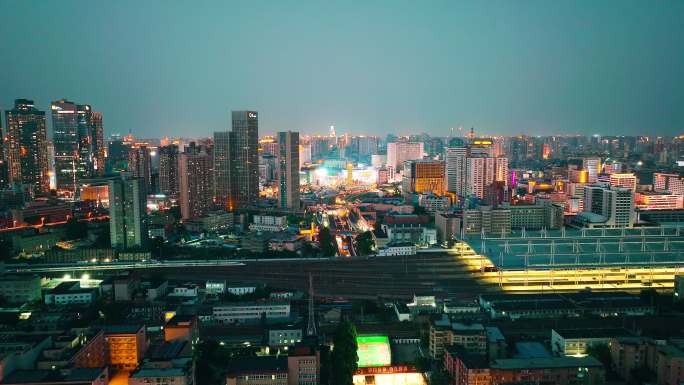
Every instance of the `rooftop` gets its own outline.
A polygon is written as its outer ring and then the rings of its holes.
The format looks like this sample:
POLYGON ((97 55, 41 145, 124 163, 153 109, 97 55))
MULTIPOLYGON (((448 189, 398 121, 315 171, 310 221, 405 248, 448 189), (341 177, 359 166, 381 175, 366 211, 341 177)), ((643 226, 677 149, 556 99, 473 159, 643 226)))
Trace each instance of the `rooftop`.
POLYGON ((644 266, 684 264, 684 227, 670 226, 657 227, 598 229, 575 229, 536 231, 516 231, 503 237, 499 235, 487 236, 467 236, 464 241, 478 254, 487 257, 492 264, 503 270, 519 270, 528 267, 539 269, 583 266, 587 268, 614 265, 644 266))
POLYGON ((588 367, 603 367, 602 363, 596 359, 590 356, 582 357, 576 357, 564 356, 562 357, 538 358, 520 358, 498 359, 494 361, 491 365, 492 368, 501 369, 540 369, 563 368, 588 367))

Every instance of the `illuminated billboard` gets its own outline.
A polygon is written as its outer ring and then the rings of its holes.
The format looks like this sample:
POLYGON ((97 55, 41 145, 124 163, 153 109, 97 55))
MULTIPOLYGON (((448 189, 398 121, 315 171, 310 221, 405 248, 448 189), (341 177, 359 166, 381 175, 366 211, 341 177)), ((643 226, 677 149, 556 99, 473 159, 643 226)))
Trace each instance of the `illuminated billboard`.
POLYGON ((387 366, 391 365, 391 353, 388 336, 358 336, 357 341, 358 349, 357 353, 358 357, 358 368, 371 367, 387 366))

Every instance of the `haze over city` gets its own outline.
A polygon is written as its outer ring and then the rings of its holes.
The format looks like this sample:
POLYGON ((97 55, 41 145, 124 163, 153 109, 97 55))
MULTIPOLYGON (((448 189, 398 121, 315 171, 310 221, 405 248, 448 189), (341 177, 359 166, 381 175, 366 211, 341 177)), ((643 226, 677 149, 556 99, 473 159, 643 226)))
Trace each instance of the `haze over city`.
POLYGON ((0 5, 4 19, 0 26, 0 51, 2 55, 0 102, 9 106, 16 97, 31 97, 41 109, 56 99, 87 100, 104 113, 106 134, 131 132, 140 137, 151 137, 162 131, 167 136, 205 136, 229 126, 229 110, 252 109, 260 111, 262 133, 296 129, 304 134, 326 130, 330 124, 352 134, 426 133, 447 136, 451 127, 475 128, 483 133, 513 135, 522 133, 538 135, 568 133, 608 135, 650 133, 674 136, 684 125, 684 3, 676 1, 529 1, 523 2, 435 1, 428 4, 412 1, 327 2, 301 1, 226 2, 132 1, 106 2, 95 7, 88 1, 47 2, 5 0, 0 5))
POLYGON ((81 1, 0 0, 0 277, 0 385, 684 385, 684 0, 634 1, 539 0, 419 1, 199 1, 161 0, 81 1))

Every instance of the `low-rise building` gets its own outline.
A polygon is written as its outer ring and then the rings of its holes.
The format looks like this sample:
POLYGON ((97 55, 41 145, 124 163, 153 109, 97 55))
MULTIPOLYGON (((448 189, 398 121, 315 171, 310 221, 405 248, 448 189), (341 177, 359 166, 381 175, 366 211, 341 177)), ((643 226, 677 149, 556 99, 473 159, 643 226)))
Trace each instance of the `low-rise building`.
POLYGON ((83 305, 92 303, 97 297, 99 292, 99 288, 87 287, 82 287, 80 281, 67 281, 61 283, 45 294, 44 304, 67 305, 83 305))
POLYGON ((377 254, 379 256, 411 256, 417 254, 417 248, 415 243, 409 242, 390 242, 384 247, 379 248, 377 254))
POLYGON ((593 328, 591 329, 552 329, 551 334, 551 345, 552 351, 555 355, 576 356, 586 355, 589 348, 593 346, 602 345, 608 345, 611 339, 619 337, 625 337, 632 334, 623 329, 599 329, 593 328))
POLYGON ((434 359, 442 359, 446 347, 453 345, 459 346, 472 353, 484 355, 487 351, 487 333, 485 327, 479 323, 470 323, 452 322, 446 316, 441 319, 435 320, 430 324, 429 345, 429 350, 430 356, 434 359))
POLYGON ((289 326, 284 326, 269 328, 268 333, 268 345, 272 347, 288 346, 292 346, 302 341, 303 334, 301 326, 291 325, 287 325, 289 326))
POLYGON ((253 219, 253 223, 249 225, 250 231, 267 232, 277 232, 282 231, 286 229, 288 225, 286 216, 264 215, 254 215, 253 219))
POLYGON ((12 304, 23 304, 23 303, 40 301, 42 297, 41 294, 41 279, 36 275, 12 275, 8 274, 0 277, 0 296, 8 302, 12 304))
POLYGON ((257 322, 263 317, 267 320, 287 320, 290 316, 290 304, 286 302, 237 302, 233 303, 226 303, 214 306, 212 314, 214 321, 220 323, 236 323, 257 322))
POLYGON ((263 357, 246 358, 233 360, 226 374, 226 385, 288 385, 288 358, 281 356, 269 356, 263 357))

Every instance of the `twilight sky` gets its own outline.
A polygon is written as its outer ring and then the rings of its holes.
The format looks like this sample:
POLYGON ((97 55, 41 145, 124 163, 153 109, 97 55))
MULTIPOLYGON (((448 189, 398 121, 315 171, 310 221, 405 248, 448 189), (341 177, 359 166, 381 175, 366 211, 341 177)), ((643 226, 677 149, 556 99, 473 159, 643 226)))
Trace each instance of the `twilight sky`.
POLYGON ((0 0, 0 109, 10 108, 15 97, 33 98, 41 109, 47 110, 50 101, 65 97, 103 112, 106 134, 132 132, 139 137, 200 136, 228 128, 230 109, 257 109, 260 113, 260 133, 291 129, 306 133, 323 132, 334 123, 338 133, 374 134, 427 132, 447 136, 449 127, 475 127, 478 132, 505 134, 599 133, 604 134, 684 134, 684 1, 579 0, 461 1, 385 1, 363 0, 337 1, 274 0, 238 1, 202 1, 146 0, 88 1, 0 0))

